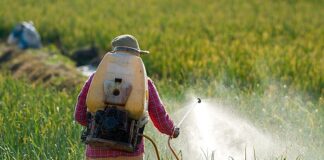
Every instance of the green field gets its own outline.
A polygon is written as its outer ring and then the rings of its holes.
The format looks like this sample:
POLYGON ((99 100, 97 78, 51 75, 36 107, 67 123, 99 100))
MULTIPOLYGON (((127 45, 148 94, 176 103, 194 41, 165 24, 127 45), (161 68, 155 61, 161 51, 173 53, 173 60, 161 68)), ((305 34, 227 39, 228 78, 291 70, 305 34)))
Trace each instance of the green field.
MULTIPOLYGON (((60 41, 71 54, 74 49, 93 44, 98 45, 103 53, 110 50, 110 42, 115 36, 126 33, 134 35, 138 39, 142 49, 149 50, 151 54, 143 57, 149 75, 155 81, 169 112, 177 111, 186 102, 189 91, 195 95, 219 100, 230 105, 244 117, 263 130, 286 138, 293 134, 298 138, 295 142, 307 148, 305 153, 299 153, 307 159, 313 155, 313 159, 323 159, 324 118, 324 32, 324 2, 320 0, 281 1, 277 0, 268 1, 254 0, 247 1, 231 0, 211 1, 213 0, 161 1, 148 0, 140 1, 80 1, 38 1, 34 0, 24 1, 0 0, 0 39, 4 41, 15 24, 24 20, 32 20, 40 33, 45 47, 60 41)), ((81 159, 84 147, 79 140, 81 127, 73 121, 73 109, 78 90, 55 91, 55 88, 46 89, 42 86, 31 86, 22 81, 13 80, 5 71, 1 71, 0 88, 0 159, 81 159)), ((146 132, 158 137, 156 131, 150 124, 146 132)), ((164 157, 168 154, 167 147, 160 145, 164 157)), ((150 144, 146 143, 150 157, 154 156, 150 144)))

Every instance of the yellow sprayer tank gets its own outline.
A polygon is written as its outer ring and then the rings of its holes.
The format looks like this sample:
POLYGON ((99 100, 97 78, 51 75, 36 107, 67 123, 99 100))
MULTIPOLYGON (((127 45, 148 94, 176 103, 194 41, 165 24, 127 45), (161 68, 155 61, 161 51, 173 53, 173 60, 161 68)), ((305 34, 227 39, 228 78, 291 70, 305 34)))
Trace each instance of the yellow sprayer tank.
MULTIPOLYGON (((148 92, 147 77, 145 67, 140 57, 126 52, 118 52, 112 53, 108 52, 104 57, 100 63, 98 67, 94 76, 87 95, 86 103, 88 111, 94 113, 98 110, 104 110, 107 105, 116 105, 120 107, 124 107, 129 113, 129 117, 137 120, 147 113, 148 97, 148 92), (125 99, 126 100, 125 104, 118 101, 124 97, 115 97, 118 99, 107 101, 107 92, 111 91, 106 91, 105 86, 107 82, 112 82, 114 81, 123 81, 121 83, 131 87, 125 87, 122 85, 117 85, 121 90, 125 89, 127 92, 130 91, 125 99)), ((108 98, 114 98, 114 95, 119 94, 119 90, 117 91, 113 89, 111 94, 108 93, 108 98)))

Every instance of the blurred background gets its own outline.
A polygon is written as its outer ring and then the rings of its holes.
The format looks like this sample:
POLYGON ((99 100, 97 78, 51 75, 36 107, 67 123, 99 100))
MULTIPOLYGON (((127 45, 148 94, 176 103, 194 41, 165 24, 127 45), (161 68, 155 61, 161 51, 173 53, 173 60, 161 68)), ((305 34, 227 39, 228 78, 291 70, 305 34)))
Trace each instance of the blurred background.
MULTIPOLYGON (((213 130, 222 131, 225 122, 231 121, 230 129, 216 134, 205 134, 213 144, 224 144, 212 139, 227 139, 231 142, 225 145, 212 145, 211 149, 203 145, 199 147, 196 140, 189 146, 196 145, 197 159, 210 159, 214 157, 220 159, 244 159, 244 150, 254 148, 257 159, 323 159, 324 113, 324 20, 324 2, 320 0, 269 0, 265 1, 257 0, 242 1, 236 0, 197 0, 175 1, 170 0, 158 1, 151 0, 133 1, 103 1, 69 0, 65 1, 47 0, 42 1, 30 0, 26 1, 20 0, 13 1, 0 0, 0 159, 82 159, 84 155, 84 145, 79 141, 82 127, 73 120, 74 105, 78 94, 87 76, 93 72, 104 54, 111 50, 110 40, 121 34, 131 34, 136 36, 142 50, 149 50, 151 54, 142 56, 149 76, 154 80, 166 108, 176 121, 182 116, 193 97, 200 97, 209 101, 206 108, 213 113, 210 117, 218 115, 219 119, 206 119, 198 123, 194 119, 192 114, 184 126, 180 139, 191 139, 190 132, 195 132, 195 125, 200 126, 208 121, 216 122, 208 125, 213 130), (260 142, 275 139, 276 143, 266 147, 254 143, 250 137, 259 134, 260 142), (33 44, 27 45, 32 41, 20 41, 21 25, 31 30, 23 36, 35 38, 33 44), (238 148, 232 152, 231 146, 236 146, 229 135, 238 135, 241 142, 238 148), (216 153, 221 148, 229 151, 216 153), (242 124, 252 129, 241 128, 242 124)), ((167 137, 159 134, 150 122, 145 132, 155 138, 164 159, 172 159, 166 144, 167 137)), ((187 145, 178 140, 174 140, 174 144, 186 160, 191 152, 187 145)), ((146 142, 146 159, 155 159, 151 144, 146 142)), ((201 137, 202 133, 195 133, 193 137, 201 137)))

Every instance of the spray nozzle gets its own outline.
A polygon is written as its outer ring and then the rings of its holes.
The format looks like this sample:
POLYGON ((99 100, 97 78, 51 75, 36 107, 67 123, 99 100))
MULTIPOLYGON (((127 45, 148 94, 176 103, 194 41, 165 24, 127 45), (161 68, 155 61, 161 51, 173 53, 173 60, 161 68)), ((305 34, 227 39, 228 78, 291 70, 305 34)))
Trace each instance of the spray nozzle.
POLYGON ((198 99, 198 103, 201 103, 201 99, 200 98, 196 98, 198 99))

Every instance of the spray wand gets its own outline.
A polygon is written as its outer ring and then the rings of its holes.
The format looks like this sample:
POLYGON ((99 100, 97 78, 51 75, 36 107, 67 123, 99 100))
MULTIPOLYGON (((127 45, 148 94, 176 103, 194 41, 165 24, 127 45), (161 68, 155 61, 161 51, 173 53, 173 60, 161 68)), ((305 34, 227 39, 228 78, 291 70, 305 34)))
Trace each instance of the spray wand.
MULTIPOLYGON (((179 128, 182 123, 189 114, 198 103, 201 103, 201 99, 199 98, 197 98, 198 101, 190 108, 179 122, 176 126, 176 127, 174 128, 179 128)), ((158 150, 156 145, 154 141, 149 137, 143 134, 139 134, 142 136, 151 141, 155 150, 156 154, 158 160, 160 160, 160 158, 158 150)), ((171 137, 175 134, 173 133, 172 136, 169 137, 168 141, 168 145, 173 154, 177 160, 181 160, 180 159, 173 148, 172 147, 170 143, 170 140, 174 137, 171 137)), ((176 129, 173 131, 174 133, 176 129)))
MULTIPOLYGON (((201 103, 201 99, 199 98, 197 98, 198 101, 189 109, 179 122, 176 126, 175 128, 179 128, 182 123, 195 107, 198 103, 201 103)), ((168 145, 173 154, 177 160, 181 160, 180 159, 171 145, 170 142, 172 138, 172 136, 170 136, 168 140, 168 145)))
POLYGON ((199 98, 196 99, 199 100, 195 103, 194 104, 186 113, 179 122, 176 126, 177 126, 178 129, 182 123, 195 107, 198 103, 201 103, 201 99, 199 98))

